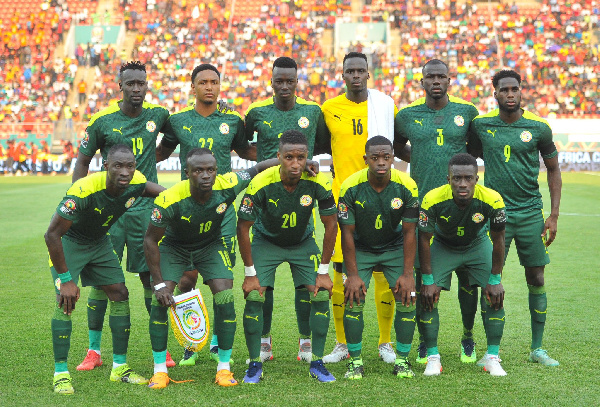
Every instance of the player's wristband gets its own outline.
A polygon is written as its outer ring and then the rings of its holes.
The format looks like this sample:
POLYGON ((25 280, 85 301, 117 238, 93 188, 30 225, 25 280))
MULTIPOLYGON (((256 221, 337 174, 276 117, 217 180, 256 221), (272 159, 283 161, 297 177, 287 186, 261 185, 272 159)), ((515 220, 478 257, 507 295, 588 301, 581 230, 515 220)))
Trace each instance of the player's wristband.
POLYGON ((245 277, 252 277, 256 276, 256 271, 253 265, 251 266, 246 266, 244 267, 245 273, 245 277))
POLYGON ((166 284, 164 282, 160 282, 162 283, 157 284, 154 286, 154 290, 156 291, 165 287, 166 287, 166 284))
POLYGON ((496 285, 501 283, 501 274, 490 274, 490 276, 488 282, 489 285, 496 285))
POLYGON ((423 285, 433 285, 434 283, 433 275, 431 274, 422 274, 422 281, 423 285))
POLYGON ((324 275, 328 275, 329 273, 329 264, 320 264, 317 271, 317 274, 324 275))
POLYGON ((67 271, 67 272, 59 274, 58 274, 61 284, 71 281, 72 281, 72 277, 69 271, 67 271))

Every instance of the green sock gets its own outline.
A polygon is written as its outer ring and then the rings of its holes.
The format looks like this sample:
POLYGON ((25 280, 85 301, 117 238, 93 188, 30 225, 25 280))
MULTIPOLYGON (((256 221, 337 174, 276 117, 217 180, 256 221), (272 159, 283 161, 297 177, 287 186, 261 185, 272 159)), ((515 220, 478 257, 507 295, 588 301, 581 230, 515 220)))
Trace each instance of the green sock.
POLYGON ((394 327, 396 334, 397 350, 402 357, 407 357, 410 351, 416 324, 416 306, 405 307, 401 301, 396 301, 396 310, 394 323, 394 327))
POLYGON ((93 350, 100 351, 101 347, 101 340, 104 321, 108 303, 108 298, 103 290, 93 286, 88 297, 87 307, 87 311, 89 335, 89 349, 93 350))
POLYGON ((420 321, 423 327, 423 335, 425 344, 427 348, 432 348, 437 347, 437 343, 439 331, 439 320, 438 303, 435 303, 432 311, 422 309, 422 312, 420 321))
POLYGON ((547 314, 547 298, 545 288, 545 286, 534 286, 528 285, 529 295, 529 307, 531 319, 532 340, 531 349, 534 350, 542 347, 542 342, 544 331, 547 314))
POLYGON ((213 334, 211 339, 210 348, 212 348, 216 346, 218 346, 218 335, 214 334, 214 330, 213 329, 213 334))
POLYGON ((243 323, 247 347, 249 352, 250 360, 260 362, 261 333, 263 328, 263 306, 265 299, 259 295, 258 291, 254 290, 249 293, 246 300, 243 323))
POLYGON ((167 352, 166 350, 158 352, 153 350, 153 360, 155 365, 166 363, 166 356, 167 352))
POLYGON ((68 371, 68 366, 67 362, 58 362, 60 363, 55 363, 55 373, 69 372, 68 371))
POLYGON ((481 308, 484 313, 486 321, 485 323, 486 327, 486 332, 488 351, 491 347, 493 353, 495 346, 499 347, 502 336, 505 323, 505 313, 504 308, 497 310, 491 307, 486 298, 482 295, 481 300, 481 308))
POLYGON ((300 336, 306 338, 310 337, 311 333, 311 326, 310 319, 312 315, 311 300, 311 295, 306 288, 300 289, 295 289, 295 308, 297 320, 298 329, 300 336))
POLYGON ((100 352, 101 343, 102 331, 89 330, 88 332, 89 340, 89 349, 92 350, 100 352))
POLYGON ((422 281, 422 274, 420 268, 415 268, 414 273, 415 278, 416 298, 416 303, 415 301, 416 309, 416 314, 417 328, 419 335, 419 343, 424 342, 423 329, 423 324, 420 322, 422 310, 421 303, 421 298, 420 294, 422 281))
MULTIPOLYGON (((71 316, 65 315, 62 310, 56 303, 51 323, 51 327, 53 347, 55 363, 55 370, 56 368, 56 363, 66 364, 70 347, 70 341, 72 329, 72 325, 71 316)), ((59 371, 67 371, 66 366, 65 369, 59 371)))
POLYGON ((127 363, 126 356, 126 354, 117 354, 113 353, 113 362, 120 365, 127 363))
POLYGON ((152 305, 149 323, 149 331, 152 349, 155 352, 159 352, 166 351, 168 338, 168 324, 167 319, 168 307, 160 306, 157 300, 154 300, 152 305))
POLYGON ((463 327, 463 335, 462 340, 473 338, 473 330, 475 318, 477 310, 478 294, 478 290, 476 286, 468 286, 468 279, 465 283, 459 279, 460 283, 458 291, 458 298, 462 317, 463 327))
POLYGON ((130 334, 130 315, 129 300, 123 301, 110 301, 109 325, 112 333, 113 347, 113 354, 120 355, 126 355, 128 347, 128 343, 130 334))
POLYGON ((153 293, 152 289, 144 287, 143 289, 145 306, 149 316, 151 312, 151 308, 153 293))
POLYGON ((362 342, 362 336, 364 328, 363 309, 364 311, 364 300, 362 300, 360 306, 356 303, 353 304, 353 308, 349 308, 351 304, 347 303, 344 314, 344 327, 349 353, 351 357, 360 357, 361 351, 361 347, 357 348, 362 342))
POLYGON ((266 290, 263 294, 264 301, 263 308, 263 326, 261 336, 266 337, 270 336, 273 314, 273 306, 274 308, 273 301, 274 301, 273 294, 273 290, 266 290))
MULTIPOLYGON (((321 360, 323 356, 330 318, 329 301, 329 293, 326 291, 319 291, 316 297, 313 298, 310 304, 309 327, 312 337, 311 341, 312 347, 313 361, 321 360)), ((296 290, 297 295, 299 290, 296 290)))
POLYGON ((218 292, 214 295, 215 309, 219 310, 215 319, 215 331, 218 337, 218 344, 219 350, 231 350, 233 345, 236 328, 236 314, 234 304, 234 299, 233 290, 229 289, 218 292))

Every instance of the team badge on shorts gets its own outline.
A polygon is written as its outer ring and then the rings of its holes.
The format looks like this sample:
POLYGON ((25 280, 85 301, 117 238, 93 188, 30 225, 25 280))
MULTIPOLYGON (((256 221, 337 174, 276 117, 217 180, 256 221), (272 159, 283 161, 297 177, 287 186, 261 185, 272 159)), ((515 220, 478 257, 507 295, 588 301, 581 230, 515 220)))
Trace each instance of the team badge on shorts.
POLYGON ((480 213, 475 213, 472 217, 473 222, 478 223, 482 222, 484 219, 484 215, 483 215, 480 213))
POLYGON ((55 281, 55 285, 56 289, 60 291, 61 283, 61 282, 60 278, 56 278, 55 281))
POLYGON ((146 127, 147 131, 152 132, 154 132, 156 129, 156 125, 154 121, 149 121, 146 123, 146 127))
POLYGON ((523 142, 527 142, 531 141, 532 137, 532 136, 531 132, 527 131, 523 131, 520 135, 520 138, 523 142))
POLYGON ((391 202, 391 208, 394 209, 399 209, 402 207, 403 203, 403 201, 399 198, 393 198, 391 202))
POLYGON ((308 127, 310 123, 307 117, 301 117, 298 121, 298 123, 299 127, 304 129, 308 127))
POLYGON ((60 208, 61 212, 62 212, 68 215, 72 215, 76 209, 76 204, 74 200, 73 199, 69 199, 64 202, 64 203, 62 207, 60 208))
POLYGON ((86 129, 85 134, 85 135, 81 142, 81 147, 86 148, 87 148, 89 140, 89 135, 86 129))
POLYGON ((308 206, 312 204, 312 197, 309 195, 303 195, 300 199, 300 204, 303 206, 308 206))
POLYGON ((419 226, 424 227, 426 227, 428 222, 428 217, 425 212, 421 211, 420 210, 419 217, 419 226))
POLYGON ((338 205, 338 218, 343 219, 348 219, 348 208, 346 204, 342 202, 341 201, 338 205))
POLYGON ((132 206, 136 199, 135 197, 131 197, 125 204, 126 209, 127 208, 130 208, 132 206))
POLYGON ((454 117, 454 122, 457 126, 462 127, 464 124, 464 118, 460 115, 458 115, 454 117))
POLYGON ((162 221, 162 215, 159 209, 158 208, 154 208, 151 215, 151 220, 157 223, 161 223, 162 221))
POLYGON ((229 134, 230 129, 227 123, 222 123, 219 127, 221 134, 229 134))
POLYGON ((221 214, 226 211, 226 210, 228 206, 226 203, 222 203, 217 207, 216 212, 219 214, 221 214))

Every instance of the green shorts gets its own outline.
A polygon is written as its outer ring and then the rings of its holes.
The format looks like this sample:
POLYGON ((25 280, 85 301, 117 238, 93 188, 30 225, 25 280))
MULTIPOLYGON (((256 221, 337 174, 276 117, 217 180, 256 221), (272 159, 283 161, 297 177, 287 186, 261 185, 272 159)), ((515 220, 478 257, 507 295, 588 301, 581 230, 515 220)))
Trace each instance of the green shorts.
POLYGON ((437 239, 434 238, 430 247, 432 276, 436 285, 446 290, 450 290, 452 273, 455 270, 463 272, 467 274, 470 286, 478 286, 484 288, 487 284, 491 273, 492 263, 492 252, 493 246, 491 241, 487 236, 473 246, 466 249, 458 249, 452 248, 442 243, 437 239))
POLYGON ((542 210, 537 209, 532 211, 520 212, 507 211, 507 220, 505 234, 505 256, 507 256, 513 239, 514 239, 520 263, 523 267, 531 267, 544 266, 550 263, 548 249, 545 245, 545 239, 541 236, 544 229, 545 220, 542 210))
MULTIPOLYGON (((356 250, 356 261, 359 276, 363 281, 368 290, 374 267, 378 271, 382 271, 387 280, 390 287, 395 287, 397 280, 404 272, 403 265, 404 258, 403 247, 380 253, 374 253, 356 250)), ((346 263, 344 262, 342 272, 347 275, 346 263)))
MULTIPOLYGON (((73 281, 77 284, 80 278, 82 286, 100 286, 121 283, 125 282, 123 271, 119 263, 119 260, 108 237, 92 244, 85 244, 63 237, 62 242, 66 264, 73 281)), ((60 283, 57 272, 49 259, 50 270, 57 294, 59 294, 60 283)))
POLYGON ((228 253, 224 248, 221 241, 216 241, 207 247, 201 249, 191 250, 179 247, 163 244, 159 244, 161 274, 163 279, 177 283, 179 282, 184 272, 196 269, 202 277, 205 285, 210 279, 233 279, 233 275, 231 263, 229 259, 228 253))
POLYGON ((145 234, 150 221, 150 217, 151 209, 141 209, 139 210, 130 210, 124 213, 110 229, 109 234, 114 248, 120 262, 123 257, 124 247, 127 246, 127 258, 126 271, 133 273, 142 273, 150 271, 146 264, 143 247, 143 243, 145 234))
POLYGON ((252 255, 257 276, 262 287, 274 287, 276 269, 281 264, 285 262, 289 263, 295 288, 307 285, 314 285, 316 281, 316 272, 320 263, 321 253, 314 239, 310 238, 303 242, 297 245, 285 247, 281 247, 255 235, 252 244, 252 255))

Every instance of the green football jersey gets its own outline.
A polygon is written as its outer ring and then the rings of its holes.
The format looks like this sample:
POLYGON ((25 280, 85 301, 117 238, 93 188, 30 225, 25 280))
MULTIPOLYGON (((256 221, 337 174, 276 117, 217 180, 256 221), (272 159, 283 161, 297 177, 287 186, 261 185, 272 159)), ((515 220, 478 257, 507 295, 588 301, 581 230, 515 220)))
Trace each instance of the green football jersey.
POLYGON ((245 136, 243 120, 237 112, 222 113, 217 110, 207 117, 200 115, 192 105, 170 116, 163 130, 164 136, 162 142, 167 147, 174 148, 180 143, 180 151, 179 155, 181 167, 181 180, 187 179, 185 171, 187 153, 194 148, 207 148, 211 150, 216 158, 218 174, 225 174, 231 172, 231 150, 245 147, 248 143, 245 136))
POLYGON ((154 201, 154 208, 151 215, 150 223, 161 228, 167 228, 161 244, 179 247, 189 250, 204 248, 221 239, 221 225, 227 208, 232 205, 238 194, 249 185, 252 176, 246 171, 241 171, 237 173, 229 173, 217 176, 211 198, 204 204, 199 203, 191 196, 189 180, 180 181, 172 187, 162 192, 154 201))
MULTIPOLYGON (((156 142, 158 134, 162 129, 169 116, 168 110, 161 106, 143 102, 143 112, 137 117, 133 118, 124 115, 119 107, 118 103, 110 106, 95 114, 88 124, 84 138, 81 142, 79 151, 87 156, 93 157, 99 148, 104 162, 111 147, 117 144, 124 144, 131 147, 136 159, 136 169, 143 173, 149 181, 157 183, 156 156, 156 142)), ((150 208, 153 200, 144 198, 135 202, 134 209, 150 208)))
POLYGON ((336 210, 329 179, 322 172, 311 178, 304 172, 301 179, 293 192, 287 191, 282 184, 279 170, 280 166, 267 169, 256 176, 250 184, 242 200, 238 213, 239 218, 250 221, 254 221, 253 232, 255 237, 262 237, 274 244, 281 247, 291 246, 303 242, 314 234, 314 222, 310 221, 315 201, 333 200, 330 208, 319 208, 320 215, 325 216, 335 214, 336 210))
POLYGON ((395 140, 403 142, 410 141, 411 152, 410 175, 417 184, 421 199, 431 190, 447 183, 448 162, 453 155, 466 152, 469 125, 474 117, 479 114, 477 109, 473 104, 449 95, 449 103, 443 108, 439 110, 434 110, 428 107, 424 97, 401 109, 395 117, 395 140))
POLYGON ((485 165, 485 174, 484 185, 499 192, 503 198, 509 211, 525 211, 542 208, 542 198, 540 193, 538 180, 540 165, 539 159, 540 151, 552 151, 542 157, 550 159, 559 153, 553 147, 552 131, 547 121, 525 110, 522 117, 512 124, 508 124, 501 120, 498 108, 490 113, 476 117, 471 124, 470 137, 469 142, 482 148, 485 165))
POLYGON ((103 171, 92 174, 76 181, 69 189, 56 210, 57 215, 73 222, 71 227, 65 235, 79 242, 86 243, 94 242, 106 237, 110 228, 119 218, 126 211, 134 205, 140 198, 145 189, 146 183, 146 178, 140 171, 135 171, 134 175, 129 187, 120 196, 114 197, 106 193, 106 181, 107 173, 103 171))
POLYGON ((402 226, 401 222, 417 223, 419 202, 417 185, 408 175, 392 168, 391 181, 382 192, 376 192, 368 182, 368 168, 357 172, 346 179, 342 184, 338 206, 338 219, 340 224, 347 225, 355 225, 354 241, 357 250, 369 252, 379 253, 395 249, 402 246, 403 241, 402 226))
POLYGON ((454 201, 450 185, 446 184, 433 190, 426 194, 421 205, 418 227, 420 231, 434 233, 434 238, 447 245, 457 249, 464 249, 475 245, 482 239, 487 238, 487 226, 488 219, 492 230, 502 230, 506 222, 505 206, 502 198, 498 192, 480 185, 475 185, 474 197, 468 207, 460 210, 454 201))
POLYGON ((254 138, 254 132, 257 132, 257 161, 262 161, 276 157, 279 147, 279 139, 282 133, 287 130, 297 130, 303 133, 308 141, 308 159, 312 158, 315 144, 321 145, 327 140, 328 132, 321 109, 316 102, 307 101, 297 96, 295 105, 290 111, 280 111, 275 105, 272 97, 263 101, 252 103, 245 114, 245 127, 246 137, 251 142, 254 138))

